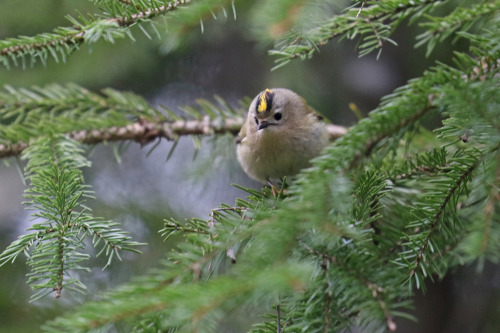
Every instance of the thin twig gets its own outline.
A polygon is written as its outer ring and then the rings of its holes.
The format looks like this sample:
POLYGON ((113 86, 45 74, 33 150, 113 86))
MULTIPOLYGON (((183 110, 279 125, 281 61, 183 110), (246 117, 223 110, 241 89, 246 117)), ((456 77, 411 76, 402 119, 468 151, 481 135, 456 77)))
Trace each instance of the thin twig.
POLYGON ((493 216, 495 212, 495 203, 500 200, 499 194, 500 176, 500 151, 497 154, 497 163, 495 175, 488 200, 485 206, 483 211, 484 213, 485 223, 481 245, 481 253, 485 253, 487 249, 490 242, 491 236, 491 231, 493 220, 493 216))
POLYGON ((382 39, 378 30, 376 26, 372 21, 367 18, 365 20, 371 27, 378 42, 378 47, 381 48, 383 47, 383 44, 382 39))
POLYGON ((406 173, 399 174, 392 178, 391 180, 395 182, 395 181, 407 179, 411 179, 415 176, 427 175, 428 176, 433 176, 438 172, 446 172, 447 170, 448 169, 444 169, 450 165, 446 164, 445 165, 436 167, 428 166, 417 166, 406 173))
POLYGON ((280 333, 281 331, 281 317, 280 304, 278 304, 277 307, 277 333, 280 333))
POLYGON ((363 0, 361 4, 360 8, 356 16, 356 18, 359 18, 360 14, 361 14, 363 9, 366 2, 367 1, 363 0))
POLYGON ((126 5, 133 5, 133 3, 131 1, 127 0, 116 0, 126 5))
POLYGON ((177 1, 172 1, 165 5, 132 15, 123 17, 117 17, 108 19, 108 21, 113 22, 117 22, 121 26, 129 26, 138 21, 142 19, 148 19, 161 14, 177 9, 181 5, 187 4, 192 0, 180 0, 182 1, 175 0, 177 1))

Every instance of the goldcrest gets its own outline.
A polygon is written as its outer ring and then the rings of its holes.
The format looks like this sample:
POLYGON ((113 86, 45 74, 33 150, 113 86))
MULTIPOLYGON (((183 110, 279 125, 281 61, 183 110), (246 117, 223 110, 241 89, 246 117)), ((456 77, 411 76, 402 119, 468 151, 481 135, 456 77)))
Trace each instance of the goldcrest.
POLYGON ((252 178, 263 183, 285 176, 292 176, 309 165, 310 159, 318 155, 327 144, 329 140, 328 132, 321 116, 306 104, 305 100, 291 90, 279 88, 265 90, 255 97, 250 106, 247 118, 238 135, 237 141, 237 158, 244 171, 252 178))

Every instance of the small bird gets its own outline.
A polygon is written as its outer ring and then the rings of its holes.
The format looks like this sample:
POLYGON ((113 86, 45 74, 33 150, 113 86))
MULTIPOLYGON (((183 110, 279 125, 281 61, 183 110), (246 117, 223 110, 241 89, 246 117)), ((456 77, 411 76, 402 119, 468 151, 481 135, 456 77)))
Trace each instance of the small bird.
POLYGON ((329 140, 329 135, 322 116, 317 113, 308 105, 304 99, 289 89, 278 88, 264 90, 254 98, 250 106, 247 118, 238 135, 237 141, 237 154, 238 160, 244 171, 253 179, 263 183, 271 183, 271 179, 277 179, 281 177, 294 175, 309 165, 310 159, 318 155, 327 144, 329 140))

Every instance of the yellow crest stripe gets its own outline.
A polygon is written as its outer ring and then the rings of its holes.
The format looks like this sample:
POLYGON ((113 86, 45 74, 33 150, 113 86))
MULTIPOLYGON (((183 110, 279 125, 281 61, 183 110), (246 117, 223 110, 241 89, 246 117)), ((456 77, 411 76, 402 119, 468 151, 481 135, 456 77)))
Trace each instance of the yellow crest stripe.
POLYGON ((257 112, 260 113, 267 111, 265 110, 270 110, 274 93, 269 89, 267 89, 260 95, 259 100, 257 106, 257 112))

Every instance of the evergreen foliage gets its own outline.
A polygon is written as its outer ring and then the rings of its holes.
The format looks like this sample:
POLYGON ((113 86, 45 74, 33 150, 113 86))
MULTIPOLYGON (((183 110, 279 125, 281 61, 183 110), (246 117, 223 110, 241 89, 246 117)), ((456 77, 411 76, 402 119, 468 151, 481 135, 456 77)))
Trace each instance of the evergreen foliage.
POLYGON ((128 38, 135 40, 129 28, 135 25, 150 39, 152 34, 159 37, 164 33, 159 31, 152 19, 158 16, 164 16, 186 6, 190 7, 190 11, 183 11, 177 21, 184 26, 188 26, 200 21, 200 17, 225 5, 225 3, 213 0, 208 1, 174 0, 176 1, 158 0, 130 1, 108 0, 94 0, 94 2, 102 12, 98 15, 85 16, 80 14, 77 18, 67 16, 67 20, 71 23, 72 27, 58 27, 51 33, 45 33, 30 37, 24 36, 0 41, 0 62, 9 69, 12 65, 27 68, 27 59, 32 67, 38 60, 44 64, 52 57, 56 62, 64 61, 83 44, 92 44, 102 40, 112 44, 116 39, 128 38), (147 23, 147 28, 143 25, 147 23))
MULTIPOLYGON (((451 1, 421 0, 359 1, 324 20, 312 20, 317 5, 330 6, 330 1, 260 1, 253 6, 251 24, 265 23, 270 34, 261 39, 276 38, 276 49, 269 53, 278 56, 278 67, 296 58, 307 59, 333 38, 358 39, 360 55, 382 49, 398 26, 418 22, 424 30, 416 45, 426 46, 429 53, 446 38, 465 40, 469 49, 454 53, 454 66, 439 63, 383 99, 378 107, 332 144, 291 182, 284 181, 279 191, 246 189, 248 197, 213 209, 208 220, 196 219, 181 222, 167 217, 160 233, 165 239, 181 235, 183 240, 160 267, 43 325, 46 332, 85 332, 122 323, 133 332, 217 332, 219 320, 236 307, 269 309, 264 322, 254 326, 250 332, 335 332, 358 326, 369 332, 397 331, 397 318, 410 318, 411 294, 461 264, 500 260, 500 187, 500 2, 465 1, 456 9, 451 1), (429 116, 441 116, 442 126, 431 132, 422 125, 429 116), (289 15, 268 20, 271 6, 289 15), (446 14, 439 18, 433 11, 439 6, 446 14)), ((162 126, 180 120, 174 113, 152 108, 139 96, 107 89, 98 95, 80 87, 55 85, 47 88, 14 89, 7 86, 0 96, 0 144, 4 148, 22 144, 23 156, 29 162, 25 172, 30 185, 26 195, 29 207, 35 209, 33 226, 0 255, 1 265, 25 253, 32 271, 28 282, 36 290, 35 299, 54 291, 58 297, 63 289, 85 290, 74 273, 87 270, 80 263, 89 256, 80 252, 86 235, 91 236, 92 244, 111 259, 122 250, 135 250, 137 244, 114 223, 93 217, 83 203, 90 193, 80 171, 89 164, 75 140, 93 143, 110 139, 98 131, 152 122, 154 131, 163 128, 165 137, 173 139, 180 133, 170 133, 162 126), (94 131, 102 140, 85 140, 74 133, 94 131)), ((103 11, 102 15, 74 22, 74 28, 58 28, 54 33, 0 41, 0 58, 6 67, 18 59, 36 60, 73 52, 79 44, 128 36, 131 26, 163 14, 168 22, 171 9, 185 5, 180 20, 189 25, 210 15, 217 6, 215 1, 172 2, 137 0, 115 1, 94 1, 103 11)), ((235 120, 238 111, 219 98, 217 105, 202 100, 193 115, 198 124, 235 120)), ((186 134, 218 134, 215 124, 207 131, 186 134)), ((115 140, 138 139, 130 136, 116 136, 115 140)))
MULTIPOLYGON (((95 143, 108 141, 135 140, 144 144, 161 137, 176 141, 180 135, 212 134, 218 132, 237 132, 242 125, 241 109, 233 107, 216 95, 217 105, 205 99, 199 99, 196 106, 181 107, 181 112, 176 113, 167 107, 154 108, 143 98, 131 92, 121 92, 108 88, 102 90, 101 94, 91 92, 84 88, 74 84, 63 86, 55 84, 51 86, 16 89, 7 85, 0 93, 0 117, 0 157, 18 155, 27 147, 30 140, 46 135, 63 135, 84 143, 95 143)), ((249 103, 242 101, 242 106, 249 103)))
POLYGON ((131 93, 123 93, 110 89, 103 90, 101 94, 94 93, 74 84, 63 86, 56 84, 42 88, 38 87, 16 89, 7 85, 0 94, 2 123, 0 123, 1 143, 6 146, 21 142, 27 142, 42 135, 53 134, 63 134, 88 129, 98 129, 124 126, 139 118, 147 120, 154 120, 159 117, 164 120, 159 111, 154 109, 142 98, 131 93), (60 121, 54 122, 54 118, 60 121))
POLYGON ((33 232, 21 236, 0 255, 0 265, 13 261, 22 253, 27 255, 32 272, 28 274, 28 283, 36 292, 31 299, 35 300, 55 291, 55 298, 60 297, 63 288, 83 293, 86 288, 75 276, 79 271, 88 271, 86 267, 81 266, 81 262, 88 259, 89 255, 79 252, 84 248, 86 235, 91 238, 93 246, 99 249, 98 255, 103 253, 108 257, 107 266, 116 255, 120 259, 119 250, 138 251, 135 247, 142 244, 135 242, 124 232, 117 228, 118 223, 93 217, 85 205, 85 198, 92 195, 85 183, 80 168, 90 166, 82 151, 74 141, 60 136, 41 137, 31 143, 30 147, 26 149, 23 155, 28 161, 25 174, 31 185, 26 194, 28 208, 35 211, 32 215, 34 223, 28 230, 33 232))

